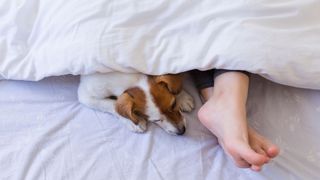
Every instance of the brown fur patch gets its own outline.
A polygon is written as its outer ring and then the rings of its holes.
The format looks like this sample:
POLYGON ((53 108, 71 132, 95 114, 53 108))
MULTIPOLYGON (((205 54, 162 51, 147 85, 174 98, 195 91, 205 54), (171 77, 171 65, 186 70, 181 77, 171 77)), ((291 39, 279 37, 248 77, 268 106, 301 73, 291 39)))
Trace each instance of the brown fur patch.
POLYGON ((183 75, 181 74, 167 74, 165 75, 155 76, 151 76, 151 77, 154 81, 155 82, 161 85, 162 85, 167 88, 170 92, 174 94, 179 94, 177 93, 181 92, 182 88, 183 75))
POLYGON ((137 124, 142 120, 147 120, 148 116, 146 114, 145 116, 146 104, 146 96, 142 89, 138 88, 139 87, 135 87, 127 90, 121 95, 117 99, 115 108, 118 113, 122 116, 131 120, 132 120, 133 123, 137 124))
MULTIPOLYGON (((171 122, 175 124, 179 124, 183 119, 178 107, 175 104, 176 98, 175 94, 171 91, 165 86, 164 86, 160 83, 159 82, 157 78, 153 76, 149 78, 149 82, 150 90, 154 102, 160 110, 162 114, 164 114, 171 122)), ((172 75, 165 75, 166 77, 166 81, 174 84, 176 76, 170 77, 172 75)), ((182 91, 180 87, 179 88, 175 87, 177 91, 174 92, 182 91)), ((176 81, 180 81, 179 77, 176 81)), ((181 83, 179 86, 182 86, 181 83)), ((163 78, 164 77, 160 78, 163 79, 163 78)))

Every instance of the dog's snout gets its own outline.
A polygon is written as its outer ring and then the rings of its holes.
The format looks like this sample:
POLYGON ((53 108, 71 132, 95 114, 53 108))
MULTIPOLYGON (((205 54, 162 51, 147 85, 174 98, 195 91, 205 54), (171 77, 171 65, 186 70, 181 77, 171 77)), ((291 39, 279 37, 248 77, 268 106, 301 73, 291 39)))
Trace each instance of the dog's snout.
POLYGON ((183 135, 184 134, 186 130, 185 126, 182 127, 182 128, 178 130, 177 135, 183 135))

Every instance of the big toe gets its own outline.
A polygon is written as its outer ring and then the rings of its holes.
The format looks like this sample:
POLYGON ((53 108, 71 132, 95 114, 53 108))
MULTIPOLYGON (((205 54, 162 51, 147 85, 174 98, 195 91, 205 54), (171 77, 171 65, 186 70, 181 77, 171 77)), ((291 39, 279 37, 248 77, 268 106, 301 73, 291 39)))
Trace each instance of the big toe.
POLYGON ((276 157, 279 153, 280 150, 279 149, 276 145, 272 144, 269 140, 265 139, 264 138, 261 142, 261 145, 260 145, 267 155, 268 157, 272 158, 276 157))
POLYGON ((269 147, 266 151, 269 157, 272 158, 276 157, 279 153, 279 151, 280 151, 278 147, 274 145, 270 146, 269 147))

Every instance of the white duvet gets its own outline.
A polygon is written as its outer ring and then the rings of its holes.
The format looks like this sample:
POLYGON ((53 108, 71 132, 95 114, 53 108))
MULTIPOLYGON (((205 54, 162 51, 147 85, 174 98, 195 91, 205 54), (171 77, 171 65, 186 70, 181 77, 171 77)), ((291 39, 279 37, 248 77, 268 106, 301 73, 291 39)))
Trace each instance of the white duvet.
POLYGON ((173 0, 67 0, 0 0, 0 78, 28 80, 38 80, 48 76, 53 76, 67 74, 84 74, 96 72, 105 72, 113 70, 128 72, 138 71, 151 74, 174 73, 195 69, 221 68, 246 70, 263 76, 280 83, 300 87, 320 89, 320 42, 320 0, 173 0))

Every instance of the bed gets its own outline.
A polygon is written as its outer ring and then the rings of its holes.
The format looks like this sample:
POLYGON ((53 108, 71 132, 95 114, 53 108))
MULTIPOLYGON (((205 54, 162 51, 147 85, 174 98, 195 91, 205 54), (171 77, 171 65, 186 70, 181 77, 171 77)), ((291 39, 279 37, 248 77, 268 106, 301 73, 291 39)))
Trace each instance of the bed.
POLYGON ((239 179, 251 179, 255 180, 270 179, 320 179, 320 144, 317 140, 320 134, 320 77, 320 0, 167 0, 94 0, 2 0, 0 4, 0 180, 51 180, 154 179, 174 180, 179 179, 216 179, 220 180, 239 179), (146 134, 132 134, 111 114, 94 111, 78 103, 76 93, 79 75, 100 72, 120 71, 125 73, 140 72, 153 75, 183 72, 194 69, 205 70, 214 68, 244 70, 258 75, 252 76, 248 106, 248 118, 252 127, 281 147, 281 155, 268 165, 259 173, 236 168, 230 159, 225 155, 214 136, 199 123, 196 113, 201 104, 199 97, 189 78, 186 82, 186 88, 195 98, 198 108, 186 116, 188 120, 188 130, 184 136, 170 136, 159 128, 152 125, 146 134))
MULTIPOLYGON (((217 179, 221 180, 242 179, 262 180, 267 179, 286 179, 290 180, 307 179, 319 179, 320 145, 318 141, 320 130, 320 91, 294 88, 276 84, 258 76, 252 76, 248 106, 248 117, 251 125, 261 133, 280 146, 281 150, 280 156, 264 167, 262 171, 258 173, 247 169, 238 169, 219 146, 215 137, 198 122, 196 115, 196 110, 186 115, 188 124, 186 134, 182 136, 175 136, 169 135, 155 125, 151 125, 148 132, 144 134, 136 134, 129 131, 111 114, 96 111, 79 104, 76 94, 79 76, 64 76, 47 78, 38 82, 14 81, 6 80, 0 81, 0 180, 7 180, 87 180, 119 179, 126 180, 157 179, 161 180, 186 179, 217 179)), ((195 99, 198 109, 202 103, 191 81, 188 77, 185 83, 187 91, 191 93, 195 99)))

